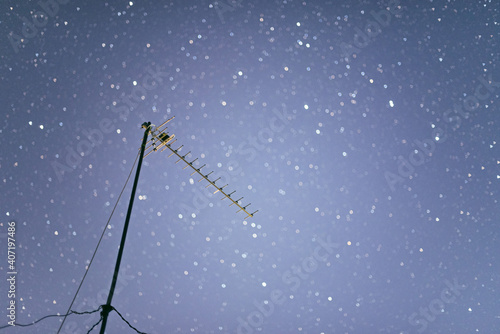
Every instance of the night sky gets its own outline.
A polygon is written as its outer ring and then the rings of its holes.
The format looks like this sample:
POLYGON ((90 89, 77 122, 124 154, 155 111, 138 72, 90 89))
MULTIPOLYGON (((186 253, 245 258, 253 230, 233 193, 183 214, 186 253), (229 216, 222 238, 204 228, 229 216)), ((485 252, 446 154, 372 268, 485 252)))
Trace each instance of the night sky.
MULTIPOLYGON (((63 317, 50 317, 30 327, 8 326, 9 302, 16 301, 16 324, 28 324, 47 315, 66 314, 139 151, 146 121, 158 125, 175 115, 167 130, 191 159, 222 186, 258 212, 248 219, 203 180, 166 152, 155 152, 144 159, 112 306, 138 331, 152 333, 500 333, 499 287, 500 95, 499 49, 500 5, 495 0, 457 1, 356 1, 243 0, 108 1, 36 1, 3 1, 0 19, 1 91, 1 154, 0 301, 2 333, 57 333, 63 317), (15 298, 9 296, 8 224, 15 221, 15 298)), ((98 307, 106 303, 131 192, 134 169, 71 310, 97 313, 68 316, 60 333, 85 333, 100 320, 98 307)), ((136 333, 112 310, 105 333, 136 333)), ((99 333, 99 323, 91 333, 99 333)))

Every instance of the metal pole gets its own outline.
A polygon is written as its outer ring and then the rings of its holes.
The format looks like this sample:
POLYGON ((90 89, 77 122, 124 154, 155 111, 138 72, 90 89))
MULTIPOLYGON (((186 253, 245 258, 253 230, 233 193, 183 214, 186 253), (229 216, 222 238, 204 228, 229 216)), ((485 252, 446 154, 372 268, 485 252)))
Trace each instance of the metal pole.
POLYGON ((111 285, 107 300, 106 305, 103 305, 103 310, 101 311, 102 321, 100 332, 100 334, 104 334, 107 322, 108 315, 112 309, 111 303, 116 285, 121 261, 122 257, 127 234, 128 227, 132 210, 136 190, 138 182, 143 158, 147 140, 149 133, 151 122, 146 122, 142 124, 142 127, 146 129, 144 135, 141 147, 140 155, 139 159, 132 191, 127 214, 124 226, 119 250, 114 271, 113 279, 111 285))

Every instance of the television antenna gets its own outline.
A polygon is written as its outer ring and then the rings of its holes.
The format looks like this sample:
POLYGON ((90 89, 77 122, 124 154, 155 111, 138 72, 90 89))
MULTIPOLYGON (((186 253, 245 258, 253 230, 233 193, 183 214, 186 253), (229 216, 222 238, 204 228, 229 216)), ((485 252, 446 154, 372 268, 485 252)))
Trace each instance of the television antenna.
POLYGON ((190 175, 198 174, 202 177, 198 182, 205 180, 209 183, 206 188, 212 186, 216 188, 215 194, 220 191, 223 196, 222 200, 228 198, 231 202, 230 206, 235 205, 240 209, 236 212, 243 211, 248 215, 245 218, 253 217, 258 210, 251 213, 247 210, 251 203, 243 206, 240 203, 243 197, 235 200, 231 196, 236 192, 226 193, 224 189, 228 184, 220 187, 215 183, 222 178, 220 177, 214 180, 209 178, 213 171, 205 175, 200 171, 206 164, 198 168, 192 164, 198 160, 198 158, 191 161, 186 160, 191 152, 181 155, 179 153, 183 145, 175 149, 170 146, 176 141, 174 134, 170 135, 166 130, 166 124, 176 117, 173 116, 157 127, 148 122, 143 123, 142 126, 145 130, 140 151, 139 159, 125 222, 118 254, 116 262, 112 281, 106 304, 102 306, 101 316, 102 320, 100 334, 104 334, 109 313, 113 310, 111 303, 116 285, 125 243, 138 181, 143 159, 152 153, 161 149, 160 153, 167 149, 172 152, 169 156, 175 155, 180 159, 176 163, 183 161, 186 165, 183 169, 190 167, 195 171, 190 175), (151 140, 147 140, 151 133, 151 140))
POLYGON ((182 149, 183 145, 179 146, 176 150, 171 145, 177 141, 174 134, 170 134, 165 130, 167 129, 166 124, 172 120, 175 115, 157 127, 156 128, 153 124, 150 131, 152 138, 148 141, 146 151, 145 158, 154 152, 158 151, 162 152, 168 149, 172 152, 168 157, 175 155, 179 158, 175 163, 182 161, 186 164, 183 169, 190 167, 193 171, 190 176, 197 174, 202 177, 198 182, 205 180, 209 183, 206 188, 212 186, 216 189, 213 194, 220 192, 223 196, 220 200, 228 199, 232 202, 229 206, 235 205, 239 208, 237 213, 242 211, 248 215, 244 219, 252 217, 258 210, 251 213, 246 209, 252 204, 250 203, 243 205, 241 203, 242 197, 235 199, 232 196, 236 191, 228 193, 224 190, 228 185, 219 186, 215 183, 221 179, 221 177, 213 180, 209 178, 214 171, 209 172, 208 174, 204 174, 201 170, 207 165, 205 164, 198 168, 196 168, 193 164, 199 159, 197 158, 189 162, 186 158, 191 155, 191 151, 183 155, 179 153, 182 149))

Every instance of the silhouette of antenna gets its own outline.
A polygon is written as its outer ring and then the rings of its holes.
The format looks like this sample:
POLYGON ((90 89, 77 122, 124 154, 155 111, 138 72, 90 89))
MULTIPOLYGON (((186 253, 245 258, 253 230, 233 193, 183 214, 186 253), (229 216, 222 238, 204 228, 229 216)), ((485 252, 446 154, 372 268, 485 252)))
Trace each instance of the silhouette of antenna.
POLYGON ((237 212, 244 211, 247 215, 244 219, 251 217, 259 211, 257 210, 251 213, 246 209, 252 204, 250 203, 243 206, 240 203, 243 197, 234 200, 231 196, 237 191, 233 191, 230 193, 226 193, 225 188, 229 185, 218 186, 216 183, 222 178, 220 177, 212 181, 209 176, 215 171, 212 171, 207 174, 202 173, 202 169, 207 165, 205 164, 198 168, 196 168, 193 164, 199 159, 197 158, 189 162, 186 158, 191 155, 191 151, 183 155, 179 153, 183 147, 182 145, 175 149, 170 146, 177 141, 174 134, 170 134, 165 130, 167 129, 166 124, 176 117, 173 116, 157 127, 152 124, 150 128, 151 139, 147 143, 146 152, 144 158, 145 158, 152 153, 158 151, 162 152, 168 149, 172 152, 168 157, 175 155, 179 158, 176 163, 182 161, 186 164, 183 169, 190 167, 193 171, 191 175, 197 174, 202 177, 198 182, 205 180, 209 183, 206 188, 212 186, 216 189, 213 193, 215 194, 219 192, 224 196, 220 200, 228 199, 232 202, 229 206, 235 205, 239 208, 237 212))

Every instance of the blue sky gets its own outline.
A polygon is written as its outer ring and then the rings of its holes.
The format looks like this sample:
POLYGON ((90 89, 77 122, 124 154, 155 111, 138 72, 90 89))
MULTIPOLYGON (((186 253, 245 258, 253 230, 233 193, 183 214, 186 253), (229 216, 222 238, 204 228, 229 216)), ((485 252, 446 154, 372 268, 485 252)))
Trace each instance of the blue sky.
MULTIPOLYGON (((158 125, 175 115, 168 128, 186 152, 217 179, 258 214, 248 219, 194 175, 166 151, 147 156, 142 167, 113 305, 137 330, 149 333, 491 333, 500 328, 497 306, 498 264, 499 115, 500 75, 498 68, 498 6, 486 0, 467 5, 457 1, 207 1, 112 1, 97 3, 70 1, 9 3, 1 14, 2 112, 0 168, 2 172, 1 234, 0 269, 8 276, 8 225, 15 221, 15 297, 9 297, 9 284, 0 286, 1 326, 8 325, 9 303, 15 300, 17 324, 27 324, 48 315, 66 313, 138 153, 145 121, 158 125)), ((96 310, 106 302, 131 189, 129 181, 72 309, 79 312, 96 310)), ((86 333, 100 320, 99 313, 68 316, 61 333, 86 333)), ((56 333, 63 318, 54 316, 29 327, 11 326, 1 330, 6 333, 56 333)), ((106 333, 135 333, 112 311, 106 333)))

